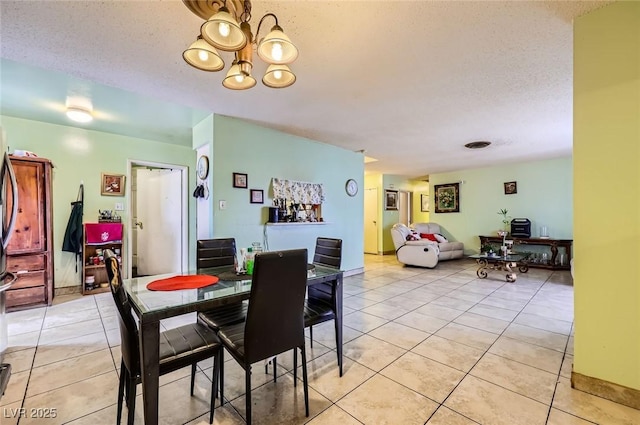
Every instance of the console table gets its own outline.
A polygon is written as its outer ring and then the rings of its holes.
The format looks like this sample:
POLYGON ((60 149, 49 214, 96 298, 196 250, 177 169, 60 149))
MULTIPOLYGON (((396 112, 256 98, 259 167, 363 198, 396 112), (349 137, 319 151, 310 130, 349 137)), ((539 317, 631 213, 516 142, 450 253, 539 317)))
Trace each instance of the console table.
MULTIPOLYGON (((514 246, 519 245, 536 245, 549 247, 551 253, 551 257, 549 261, 545 263, 537 263, 528 261, 528 266, 533 267, 557 270, 570 270, 572 239, 533 238, 512 237, 507 236, 506 240, 513 241, 514 246), (556 260, 558 255, 558 248, 564 248, 567 258, 566 265, 557 264, 556 260)), ((499 236, 479 236, 481 246, 487 243, 492 244, 502 245, 503 239, 499 236)))

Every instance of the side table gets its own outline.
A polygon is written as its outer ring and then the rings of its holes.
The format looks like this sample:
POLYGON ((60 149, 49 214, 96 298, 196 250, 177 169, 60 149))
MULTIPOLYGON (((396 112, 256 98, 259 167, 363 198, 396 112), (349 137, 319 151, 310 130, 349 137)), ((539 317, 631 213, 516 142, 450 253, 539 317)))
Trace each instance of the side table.
POLYGON ((480 267, 478 269, 476 273, 479 279, 486 279, 489 271, 506 271, 506 282, 515 282, 517 278, 514 268, 517 268, 522 273, 526 273, 529 268, 527 263, 524 259, 524 255, 512 254, 506 256, 479 254, 468 257, 476 260, 480 267))

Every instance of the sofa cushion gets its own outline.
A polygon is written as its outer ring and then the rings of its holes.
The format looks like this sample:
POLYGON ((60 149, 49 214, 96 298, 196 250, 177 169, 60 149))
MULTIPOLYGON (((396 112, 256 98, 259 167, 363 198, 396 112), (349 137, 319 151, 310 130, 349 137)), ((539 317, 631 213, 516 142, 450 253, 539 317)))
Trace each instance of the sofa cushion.
POLYGON ((441 253, 442 252, 461 250, 461 252, 464 248, 464 244, 461 242, 447 242, 445 243, 439 243, 438 245, 440 249, 441 253))
POLYGON ((432 234, 442 233, 439 224, 435 223, 414 223, 413 226, 415 230, 419 233, 432 234))
POLYGON ((436 239, 439 243, 445 243, 449 241, 443 236, 444 235, 439 234, 434 234, 434 235, 436 239))

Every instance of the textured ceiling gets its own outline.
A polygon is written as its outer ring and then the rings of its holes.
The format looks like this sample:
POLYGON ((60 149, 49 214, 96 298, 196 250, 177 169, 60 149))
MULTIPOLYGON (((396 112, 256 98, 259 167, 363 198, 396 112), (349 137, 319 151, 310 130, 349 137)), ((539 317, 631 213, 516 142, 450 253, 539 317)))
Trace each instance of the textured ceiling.
MULTIPOLYGON (((223 89, 221 82, 233 56, 223 53, 227 66, 219 74, 198 71, 185 64, 180 54, 195 39, 202 21, 178 1, 4 1, 0 2, 0 43, 2 91, 1 113, 53 122, 62 120, 50 105, 64 103, 64 94, 78 90, 91 95, 97 118, 88 128, 136 136, 145 131, 158 140, 189 145, 188 130, 193 121, 210 112, 235 117, 355 151, 362 150, 379 161, 367 164, 365 170, 414 177, 458 169, 570 155, 572 146, 572 19, 610 2, 478 1, 254 1, 252 25, 254 34, 260 17, 267 12, 276 12, 280 24, 301 51, 298 60, 291 65, 299 80, 288 89, 275 90, 259 85, 243 93, 223 89), (490 148, 479 151, 466 150, 462 145, 475 140, 492 140, 490 148), (41 69, 56 72, 48 79, 41 69), (25 69, 32 69, 34 79, 29 79, 25 69)), ((267 66, 254 54, 254 76, 259 80, 267 66)))

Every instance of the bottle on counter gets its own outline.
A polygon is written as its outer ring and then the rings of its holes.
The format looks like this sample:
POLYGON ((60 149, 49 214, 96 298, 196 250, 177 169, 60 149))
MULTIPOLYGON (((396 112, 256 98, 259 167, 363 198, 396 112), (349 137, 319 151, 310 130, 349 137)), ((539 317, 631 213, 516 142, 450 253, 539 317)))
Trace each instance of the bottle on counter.
POLYGON ((252 248, 250 247, 246 249, 248 250, 247 251, 245 259, 246 265, 246 272, 248 275, 252 275, 254 266, 255 253, 254 253, 252 248))

